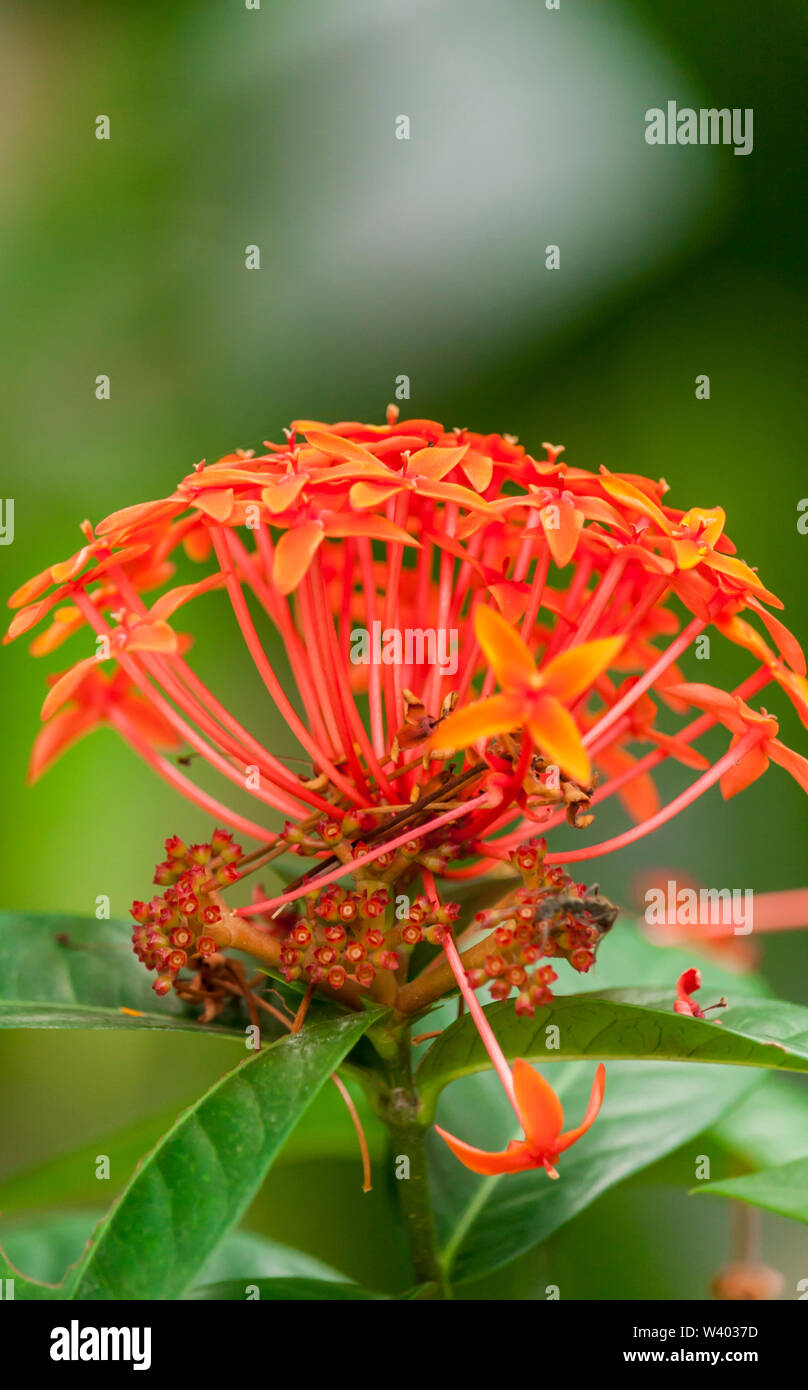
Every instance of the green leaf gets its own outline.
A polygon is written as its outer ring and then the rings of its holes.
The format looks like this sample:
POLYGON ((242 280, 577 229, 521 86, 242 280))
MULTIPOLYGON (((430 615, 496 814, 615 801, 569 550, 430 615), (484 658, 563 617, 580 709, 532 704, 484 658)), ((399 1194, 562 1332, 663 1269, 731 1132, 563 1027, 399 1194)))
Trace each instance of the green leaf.
POLYGON ((762 1168, 808 1156, 808 1088, 801 1078, 770 1076, 764 1082, 713 1127, 711 1134, 727 1150, 752 1168, 762 1168))
POLYGON ((190 1297, 196 1300, 213 1300, 244 1301, 248 1298, 272 1301, 339 1301, 382 1300, 388 1296, 369 1291, 356 1284, 351 1283, 300 1278, 278 1278, 274 1279, 238 1279, 198 1287, 190 1297))
MULTIPOLYGON (((25 1272, 24 1291, 16 1281, 16 1297, 64 1297, 64 1289, 58 1286, 69 1266, 78 1260, 103 1214, 96 1209, 2 1222, 3 1242, 14 1267, 25 1272)), ((257 1280, 296 1279, 319 1282, 345 1282, 344 1276, 315 1257, 250 1231, 236 1230, 227 1235, 205 1264, 199 1275, 200 1286, 234 1281, 243 1269, 250 1269, 257 1280)))
POLYGON ((0 1029, 113 1029, 121 1031, 137 1031, 143 1029, 177 1030, 204 1034, 227 1035, 244 1039, 243 1029, 220 1025, 205 1025, 196 1021, 192 1015, 181 1017, 170 1014, 138 1012, 134 1014, 123 1013, 120 1008, 111 1008, 53 1003, 38 1001, 0 1001, 0 1029))
MULTIPOLYGON (((593 1128, 558 1160, 559 1179, 552 1182, 542 1170, 482 1180, 464 1169, 437 1135, 430 1136, 431 1179, 445 1262, 454 1283, 477 1278, 505 1264, 540 1243, 604 1192, 683 1145, 712 1124, 756 1082, 756 1073, 747 1068, 660 1062, 616 1062, 609 1066, 603 1108, 593 1128)), ((464 1077, 442 1095, 439 1117, 442 1127, 464 1139, 487 1149, 500 1149, 520 1134, 511 1107, 494 1073, 464 1077)), ((593 1063, 563 1063, 541 1068, 563 1100, 568 1124, 575 1125, 584 1115, 594 1073, 593 1063)))
POLYGON ((784 1164, 732 1179, 724 1179, 702 1184, 697 1188, 691 1190, 691 1195, 711 1195, 729 1197, 808 1224, 808 1156, 784 1164))
POLYGON ((200 1032, 234 1032, 227 1024, 199 1025, 193 1013, 172 994, 156 1005, 151 976, 136 959, 131 948, 131 924, 80 917, 22 913, 0 913, 0 1028, 178 1028, 200 1032), (130 1008, 143 1016, 137 1018, 120 1012, 130 1008))
MULTIPOLYGON (((546 1061, 582 1059, 646 1059, 728 1064, 808 1072, 808 1009, 773 999, 743 998, 722 1013, 721 1024, 674 1014, 670 992, 638 989, 559 997, 530 1019, 517 1017, 511 1000, 488 1006, 485 1012, 507 1057, 546 1061), (559 1047, 553 1047, 554 1036, 546 1030, 557 1026, 559 1047)), ((439 1091, 450 1081, 490 1066, 490 1061, 472 1018, 466 1014, 448 1027, 425 1054, 416 1072, 416 1081, 428 1115, 439 1091)))
POLYGON ((178 1299, 194 1282, 207 1257, 243 1214, 289 1133, 328 1077, 378 1015, 370 1012, 312 1025, 296 1035, 283 1038, 229 1073, 179 1119, 141 1166, 94 1235, 91 1246, 68 1281, 75 1299, 178 1299))

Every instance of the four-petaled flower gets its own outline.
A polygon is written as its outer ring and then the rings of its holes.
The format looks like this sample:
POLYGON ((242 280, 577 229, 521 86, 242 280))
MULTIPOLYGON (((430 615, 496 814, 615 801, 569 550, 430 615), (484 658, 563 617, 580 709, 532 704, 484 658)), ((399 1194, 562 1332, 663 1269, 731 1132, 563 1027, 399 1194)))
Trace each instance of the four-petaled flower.
POLYGON ((431 738, 432 745, 444 749, 464 748, 480 740, 525 727, 534 743, 550 761, 558 764, 563 772, 581 784, 589 782, 590 764, 575 719, 567 707, 577 700, 611 664, 623 645, 622 637, 603 638, 575 646, 552 658, 542 669, 538 669, 529 648, 517 631, 494 609, 478 606, 474 616, 474 634, 503 692, 457 710, 442 722, 431 738))
POLYGON ((517 1058, 513 1067, 513 1082, 516 1107, 526 1139, 511 1141, 503 1152, 490 1152, 476 1148, 456 1138, 437 1126, 436 1130, 459 1160, 473 1172, 488 1176, 516 1172, 543 1167, 551 1178, 559 1177, 554 1165, 559 1155, 574 1144, 591 1127, 601 1108, 605 1086, 605 1066, 601 1063, 597 1068, 588 1105, 583 1121, 576 1128, 562 1133, 564 1117, 560 1099, 548 1081, 525 1061, 517 1058))

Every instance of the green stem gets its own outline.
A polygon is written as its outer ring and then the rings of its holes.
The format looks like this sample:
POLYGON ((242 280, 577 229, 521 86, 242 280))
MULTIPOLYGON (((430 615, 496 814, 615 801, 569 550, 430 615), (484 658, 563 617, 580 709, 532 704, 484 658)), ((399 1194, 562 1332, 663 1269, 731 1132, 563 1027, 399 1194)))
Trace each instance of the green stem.
POLYGON ((377 1109, 390 1134, 396 1181, 416 1283, 431 1286, 429 1297, 451 1298, 451 1292, 439 1254, 428 1176, 425 1141, 428 1128, 420 1098, 413 1082, 411 1059, 412 1050, 408 1026, 390 1036, 396 1047, 386 1061, 387 1089, 377 1109))

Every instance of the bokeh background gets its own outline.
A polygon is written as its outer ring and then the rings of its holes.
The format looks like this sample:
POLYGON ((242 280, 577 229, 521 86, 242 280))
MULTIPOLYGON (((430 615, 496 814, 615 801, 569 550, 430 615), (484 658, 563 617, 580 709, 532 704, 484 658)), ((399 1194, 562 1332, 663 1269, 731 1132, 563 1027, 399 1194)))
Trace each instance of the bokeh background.
MULTIPOLYGON (((563 441, 570 463, 665 476, 673 505, 724 505, 740 553, 786 601, 786 622, 808 637, 807 537, 797 533, 798 502, 808 493, 804 440, 807 303, 803 161, 808 13, 802 0, 706 0, 694 10, 674 0, 562 0, 559 12, 533 0, 264 0, 260 11, 233 0, 40 4, 7 4, 0 26, 6 411, 2 495, 15 498, 16 537, 0 554, 4 590, 77 548, 77 522, 169 491, 197 460, 276 437, 292 417, 380 419, 400 373, 411 378, 410 414, 515 434, 530 448, 563 441), (744 159, 727 147, 648 147, 645 110, 674 98, 681 105, 754 108, 754 152, 744 159), (95 377, 110 375, 111 400, 95 399, 95 377), (110 116, 111 140, 95 139, 96 115, 110 116), (260 246, 261 270, 245 269, 246 246, 260 246), (560 270, 546 270, 545 246, 560 246, 560 270), (710 400, 695 399, 697 375, 710 375, 710 400), (394 138, 399 114, 411 118, 410 141, 394 138)), ((145 889, 166 833, 204 839, 208 823, 149 774, 108 730, 75 748, 33 789, 24 779, 49 662, 33 662, 20 642, 3 653, 2 907, 92 914, 102 892, 119 918, 145 889)), ((116 1187, 158 1123, 232 1063, 232 1044, 184 1037, 4 1033, 0 1039, 0 1207, 95 1204, 86 1155, 60 1167, 55 1160, 116 1127, 127 1129, 116 1187)), ((727 1209, 704 1203, 697 1241, 684 1224, 682 1184, 662 1167, 599 1202, 555 1240, 554 1264, 567 1270, 565 1296, 700 1296, 726 1244, 727 1209), (581 1256, 618 1221, 624 1252, 599 1264, 581 1256)), ((603 891, 630 907, 637 872, 667 867, 708 885, 773 890, 807 883, 805 799, 778 768, 727 806, 714 792, 650 840, 603 863, 603 891)), ((293 1242, 379 1288, 399 1277, 386 1187, 361 1198, 349 1128, 329 1097, 309 1117, 250 1218, 251 1227, 293 1242)), ((196 653, 202 672, 266 740, 284 741, 233 643, 227 603, 209 595, 196 653)), ((774 988, 806 1001, 808 976, 800 936, 766 941, 764 969, 774 988)), ((710 663, 685 664, 689 677, 732 682, 745 666, 715 638, 710 663)), ((799 1234, 772 1218, 764 1231, 768 1258, 789 1265, 799 1234)), ((805 753, 807 737, 784 700, 772 697, 784 738, 805 753)), ((507 1297, 505 1276, 483 1292, 507 1297)))

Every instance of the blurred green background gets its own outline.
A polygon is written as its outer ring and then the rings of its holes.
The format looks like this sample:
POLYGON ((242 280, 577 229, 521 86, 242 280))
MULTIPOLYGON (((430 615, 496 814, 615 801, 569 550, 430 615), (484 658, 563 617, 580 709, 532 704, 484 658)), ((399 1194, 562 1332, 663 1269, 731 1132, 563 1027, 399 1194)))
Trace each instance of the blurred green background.
MULTIPOLYGON (((2 265, 8 388, 2 495, 15 498, 16 538, 0 555, 5 590, 77 548, 77 522, 168 491, 200 459, 276 437, 292 417, 380 419, 402 372, 411 379, 410 413, 476 429, 512 432, 533 450, 545 439, 565 443, 570 463, 665 476, 673 505, 724 505, 740 553, 786 601, 786 622, 804 640, 808 634, 807 538, 797 533, 797 504, 808 492, 803 440, 807 306, 803 148, 807 12, 802 0, 711 0, 691 10, 674 0, 564 0, 556 13, 537 0, 264 0, 258 12, 235 0, 65 4, 7 5, 0 24, 4 113, 2 265), (644 112, 671 99, 681 105, 754 108, 754 153, 741 159, 728 147, 648 147, 644 112), (245 270, 245 246, 260 246, 261 270, 245 270), (95 377, 110 375, 111 400, 95 399, 95 377), (95 139, 96 115, 110 116, 111 140, 95 139), (395 139, 397 115, 410 116, 411 140, 395 139), (560 246, 560 270, 545 269, 546 245, 560 246), (695 378, 710 375, 711 399, 696 400, 695 378)), ((208 821, 151 776, 108 730, 75 748, 32 790, 24 777, 47 674, 60 660, 31 661, 23 640, 3 654, 3 907, 92 913, 102 892, 119 918, 146 889, 165 834, 204 839, 208 821)), ((5 1034, 0 1041, 0 1173, 13 1173, 185 1102, 234 1060, 231 1043, 178 1037, 5 1034)), ((805 800, 787 774, 777 770, 726 806, 714 792, 654 837, 603 863, 603 891, 627 904, 637 870, 668 866, 708 885, 773 890, 807 883, 805 800)), ((317 1162, 317 1114, 251 1221, 378 1285, 391 1270, 388 1193, 361 1198, 350 1148, 326 1170, 317 1162), (347 1255, 341 1235, 360 1231, 360 1248, 347 1255), (322 1194, 301 1217, 300 1190, 322 1194)), ((233 638, 226 602, 208 596, 196 652, 201 672, 263 738, 282 739, 233 638)), ((654 1297, 700 1293, 723 1251, 727 1211, 708 1202, 696 1273, 687 1240, 654 1261, 654 1297)), ((654 1189, 644 1180, 603 1200, 555 1241, 567 1263, 616 1203, 624 1229, 642 1232, 654 1189)), ((800 937, 768 940, 764 967, 775 989, 808 999, 800 937)), ((641 1256, 580 1277, 579 1296, 628 1296, 647 1286, 641 1256)), ((749 668, 716 637, 710 663, 684 662, 688 677, 728 683, 749 668)), ((784 698, 771 696, 784 738, 805 753, 808 739, 784 698)), ((771 1221, 768 1256, 781 1259, 793 1234, 771 1221)), ((604 835, 623 822, 616 811, 598 819, 604 835)), ((681 1182, 665 1189, 671 1209, 680 1201, 681 1182)), ((70 1200, 96 1201, 93 1182, 70 1200)))

